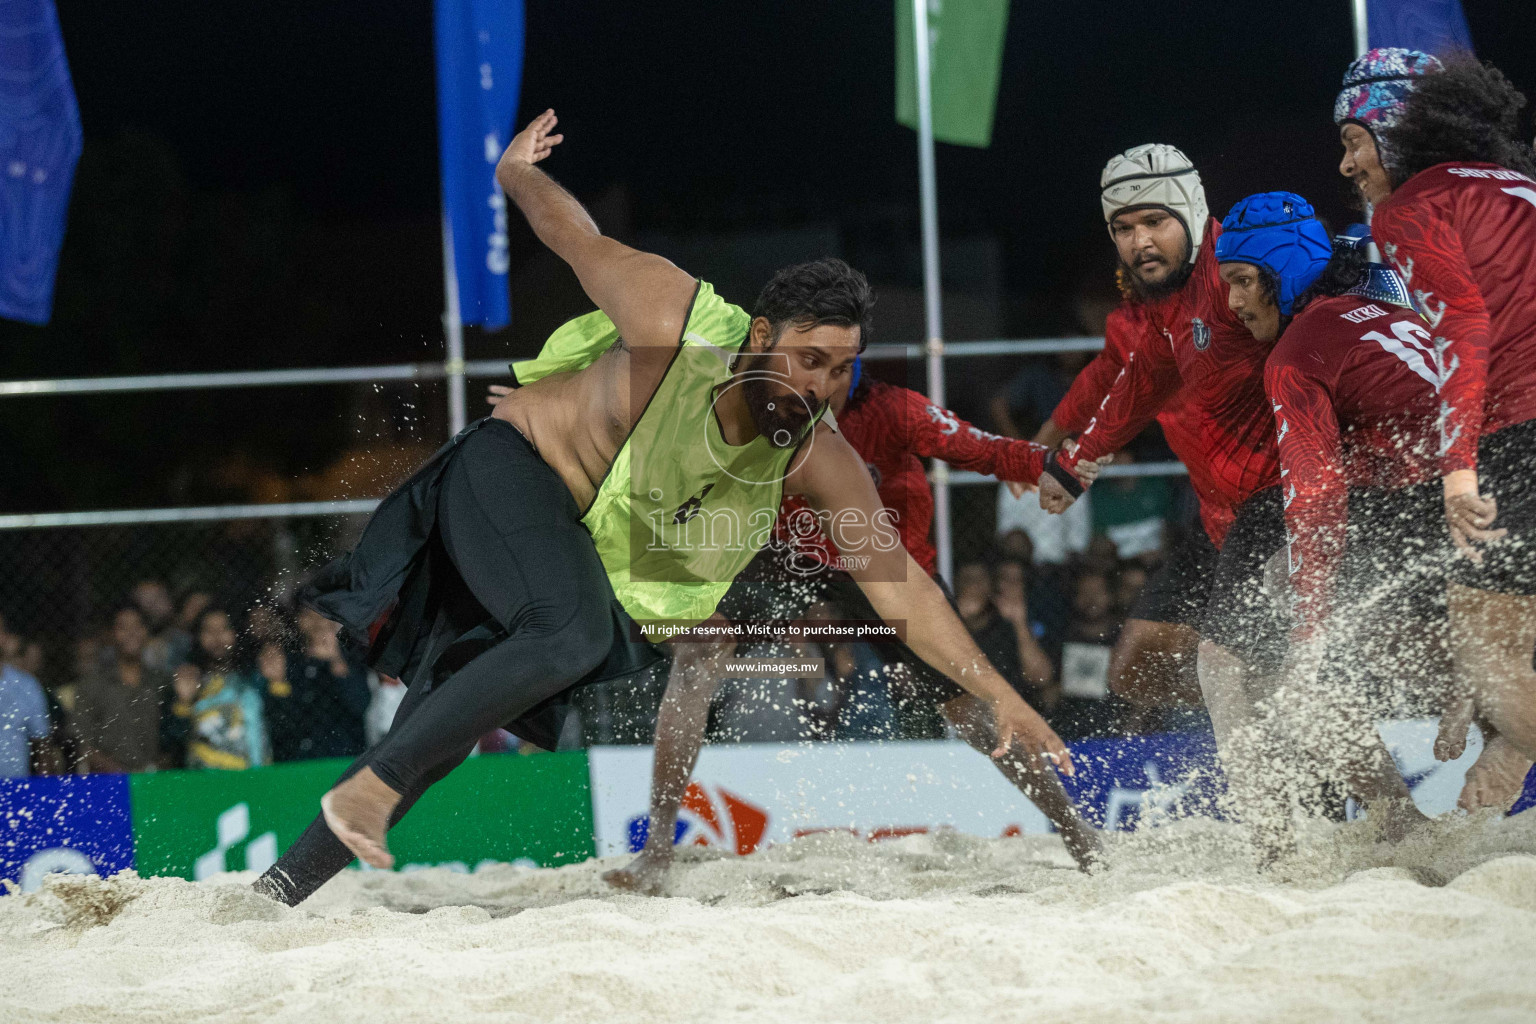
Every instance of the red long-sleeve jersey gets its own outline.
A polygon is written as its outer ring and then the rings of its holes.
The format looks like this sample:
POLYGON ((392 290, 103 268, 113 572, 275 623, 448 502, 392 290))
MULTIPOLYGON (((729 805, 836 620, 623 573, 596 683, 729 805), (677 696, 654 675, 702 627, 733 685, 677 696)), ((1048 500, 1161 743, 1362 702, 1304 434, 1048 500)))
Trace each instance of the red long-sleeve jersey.
MULTIPOLYGON (((1050 418, 1069 434, 1079 434, 1088 428, 1129 359, 1130 351, 1143 344, 1160 342, 1142 303, 1126 301, 1108 315, 1105 327, 1105 348, 1079 373, 1050 418)), ((1209 530, 1224 533, 1233 518, 1230 508, 1217 498, 1221 491, 1202 456, 1200 444, 1202 415, 1199 407, 1190 401, 1182 388, 1167 401, 1155 415, 1172 452, 1190 471, 1191 484, 1200 502, 1202 520, 1209 530)))
POLYGON ((1526 175, 1487 163, 1447 163, 1428 168, 1408 180, 1374 211, 1372 231, 1386 258, 1397 267, 1423 309, 1448 368, 1455 366, 1442 390, 1441 460, 1443 472, 1475 467, 1479 435, 1536 418, 1536 259, 1536 183, 1526 175))
POLYGON ((1269 358, 1264 379, 1276 423, 1287 531, 1289 572, 1297 619, 1293 640, 1306 641, 1323 624, 1330 610, 1334 578, 1344 552, 1348 487, 1400 488, 1439 477, 1439 405, 1443 388, 1452 377, 1423 318, 1411 310, 1348 295, 1313 301, 1288 325, 1269 358))
POLYGON ((1213 219, 1209 224, 1202 249, 1187 283, 1176 293, 1145 303, 1151 336, 1129 352, 1125 366, 1088 426, 1079 434, 1077 451, 1057 457, 1069 471, 1081 460, 1098 458, 1122 449, 1181 389, 1199 433, 1190 440, 1190 451, 1182 456, 1201 499, 1202 517, 1212 541, 1220 547, 1237 509, 1254 493, 1278 482, 1278 456, 1271 414, 1263 386, 1263 368, 1271 346, 1255 339, 1227 306, 1227 291, 1213 253, 1221 226, 1213 219))
MULTIPOLYGON (((977 428, 914 391, 872 379, 867 393, 837 416, 837 428, 867 464, 884 506, 894 512, 896 527, 909 554, 931 575, 937 571, 937 553, 929 537, 933 515, 933 498, 920 457, 936 457, 957 468, 976 471, 1008 481, 1036 481, 1042 472, 1047 449, 1031 442, 1001 437, 977 428)), ((829 564, 835 564, 837 549, 822 531, 803 537, 804 530, 790 529, 786 518, 807 507, 803 499, 793 495, 784 500, 774 535, 829 564)))

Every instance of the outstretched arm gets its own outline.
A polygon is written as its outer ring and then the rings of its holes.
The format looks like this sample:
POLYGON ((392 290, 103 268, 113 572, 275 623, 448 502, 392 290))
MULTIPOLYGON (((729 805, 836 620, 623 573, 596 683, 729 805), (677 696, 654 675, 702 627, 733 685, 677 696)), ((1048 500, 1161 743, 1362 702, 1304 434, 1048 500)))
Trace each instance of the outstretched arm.
POLYGON ((1016 739, 1033 753, 1047 757, 1071 773, 1070 756, 1062 742, 987 661, 935 583, 912 559, 886 521, 886 513, 863 461, 841 435, 822 426, 793 478, 799 490, 823 516, 841 553, 869 560, 850 573, 886 623, 906 623, 906 643, 921 658, 967 691, 989 702, 995 715, 998 743, 994 756, 1001 756, 1016 739))
POLYGON ((537 166, 564 138, 552 133, 558 121, 553 111, 548 109, 513 138, 497 165, 496 176, 500 187, 524 215, 540 240, 573 268, 589 298, 613 320, 623 338, 635 346, 677 346, 696 284, 693 278, 662 257, 641 252, 603 235, 581 203, 537 166))
POLYGON ((1033 442, 1003 437, 980 429, 914 391, 902 388, 900 395, 903 405, 898 421, 907 450, 921 457, 937 457, 956 467, 994 476, 1001 480, 1034 483, 1043 471, 1046 448, 1033 442))

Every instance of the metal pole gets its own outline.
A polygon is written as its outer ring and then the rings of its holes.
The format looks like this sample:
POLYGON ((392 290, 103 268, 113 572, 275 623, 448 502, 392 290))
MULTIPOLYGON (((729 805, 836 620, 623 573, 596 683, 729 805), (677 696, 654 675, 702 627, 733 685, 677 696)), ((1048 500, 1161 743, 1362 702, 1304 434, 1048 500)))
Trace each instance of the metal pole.
MULTIPOLYGON (((1369 25, 1368 0, 1351 0, 1354 43, 1356 56, 1361 56, 1369 50, 1369 25)), ((1377 263, 1381 262, 1381 254, 1374 240, 1367 247, 1366 254, 1369 261, 1377 263)), ((1363 208, 1364 217, 1367 225, 1372 223, 1374 211, 1371 203, 1365 202, 1363 208)))
POLYGON ((445 209, 442 215, 443 253, 446 306, 443 316, 443 323, 446 337, 445 372, 448 384, 448 415, 450 436, 455 435, 466 426, 465 370, 462 321, 454 259, 452 228, 445 209))
MULTIPOLYGON (((928 0, 912 0, 914 15, 914 51, 916 67, 922 239, 924 272, 925 328, 929 396, 935 405, 945 406, 944 354, 934 140, 932 127, 930 45, 928 17, 928 0)), ((940 575, 947 580, 953 579, 950 515, 950 491, 948 466, 935 459, 931 473, 934 495, 934 533, 937 551, 937 565, 940 575)))

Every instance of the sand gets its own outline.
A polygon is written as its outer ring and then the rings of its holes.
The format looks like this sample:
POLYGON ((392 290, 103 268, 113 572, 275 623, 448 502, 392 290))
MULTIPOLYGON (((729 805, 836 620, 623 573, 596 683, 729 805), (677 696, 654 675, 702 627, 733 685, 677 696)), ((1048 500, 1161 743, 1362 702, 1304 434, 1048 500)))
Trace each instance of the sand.
POLYGON ((249 893, 238 874, 207 880, 54 877, 41 893, 0 897, 0 1021, 138 1022, 671 1021, 944 1021, 1117 1022, 1536 1021, 1536 812, 1519 817, 1443 820, 1396 849, 1377 844, 1367 824, 1318 827, 1277 871, 1260 876, 1232 827, 1194 820, 1113 839, 1111 869, 1089 879, 1075 873, 1054 836, 984 840, 956 834, 921 835, 873 845, 842 835, 815 836, 740 859, 697 850, 685 856, 666 899, 614 895, 598 879, 610 860, 545 871, 497 864, 468 875, 436 870, 405 874, 346 872, 301 909, 281 908, 249 893))

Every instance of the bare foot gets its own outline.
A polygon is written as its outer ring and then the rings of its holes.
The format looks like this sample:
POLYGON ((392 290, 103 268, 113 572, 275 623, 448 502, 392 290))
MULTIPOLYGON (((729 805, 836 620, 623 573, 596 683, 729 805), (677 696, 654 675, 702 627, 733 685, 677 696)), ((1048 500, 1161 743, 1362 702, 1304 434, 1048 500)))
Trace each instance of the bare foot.
POLYGON ((614 888, 649 896, 661 895, 672 860, 672 850, 662 852, 646 847, 629 865, 606 872, 602 875, 603 880, 614 888))
POLYGON ((322 812, 327 825, 338 839, 361 860, 377 869, 390 869, 395 859, 387 849, 385 839, 390 814, 401 797, 381 780, 370 768, 365 767, 349 779, 333 788, 320 799, 322 812))
POLYGON ((1080 821, 1060 831, 1068 851, 1076 863, 1079 870, 1086 874, 1091 874, 1105 865, 1105 855, 1099 831, 1085 822, 1080 821))
POLYGON ((1470 812, 1481 808, 1492 807, 1506 813, 1518 798, 1523 788, 1524 780, 1532 765, 1532 761, 1526 758, 1501 735, 1497 735, 1487 743, 1477 761, 1468 771, 1463 789, 1458 801, 1458 807, 1470 812))

